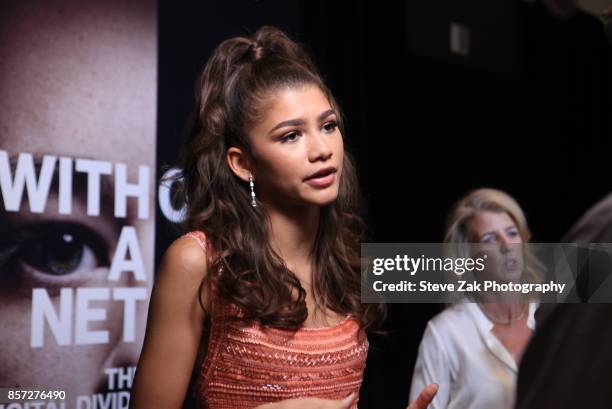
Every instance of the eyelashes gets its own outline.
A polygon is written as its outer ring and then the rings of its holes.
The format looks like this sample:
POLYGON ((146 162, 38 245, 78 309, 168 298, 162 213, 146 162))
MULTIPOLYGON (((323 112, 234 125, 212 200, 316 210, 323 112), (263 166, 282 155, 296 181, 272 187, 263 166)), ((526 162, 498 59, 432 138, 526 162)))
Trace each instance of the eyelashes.
POLYGON ((298 133, 296 132, 291 132, 287 134, 286 134, 280 139, 281 143, 290 143, 295 142, 298 138, 298 133))
POLYGON ((0 249, 0 264, 1 278, 19 282, 30 282, 37 285, 57 284, 72 285, 77 281, 84 281, 88 274, 98 268, 110 266, 109 253, 109 247, 98 233, 88 227, 78 223, 50 222, 33 224, 14 227, 6 239, 2 241, 0 249))
POLYGON ((335 131, 338 127, 339 126, 337 121, 333 120, 334 121, 330 121, 324 124, 323 127, 327 132, 331 132, 335 131))
MULTIPOLYGON (((498 237, 496 235, 492 234, 486 234, 481 238, 481 242, 485 244, 488 244, 492 243, 497 242, 498 237)), ((519 232, 516 228, 512 228, 505 231, 506 235, 511 238, 515 238, 519 236, 519 232)))
MULTIPOLYGON (((283 135, 279 140, 283 143, 292 143, 301 137, 301 132, 297 131, 293 131, 283 135)), ((338 122, 334 120, 325 123, 322 127, 325 133, 331 133, 335 131, 338 127, 338 122)))

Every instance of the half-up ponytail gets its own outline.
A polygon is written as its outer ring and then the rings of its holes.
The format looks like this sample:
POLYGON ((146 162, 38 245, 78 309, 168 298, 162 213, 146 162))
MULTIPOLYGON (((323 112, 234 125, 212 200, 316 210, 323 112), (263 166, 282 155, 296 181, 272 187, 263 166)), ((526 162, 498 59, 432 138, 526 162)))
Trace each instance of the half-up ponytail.
MULTIPOLYGON (((248 130, 262 118, 267 101, 282 89, 310 85, 318 87, 325 95, 336 112, 341 132, 343 128, 339 107, 304 49, 275 27, 263 27, 250 37, 236 37, 225 41, 217 47, 198 79, 196 89, 196 105, 191 121, 190 131, 182 153, 184 195, 187 203, 187 228, 205 231, 213 250, 213 262, 203 284, 210 289, 213 281, 215 294, 224 302, 238 306, 242 310, 241 318, 281 328, 297 328, 307 317, 305 292, 297 278, 270 247, 265 208, 251 206, 249 187, 231 171, 226 159, 227 148, 235 146, 250 154, 248 130)), ((315 246, 315 296, 328 308, 338 313, 357 317, 365 328, 384 316, 384 306, 360 304, 360 245, 364 232, 364 225, 360 216, 361 200, 354 167, 349 155, 345 154, 338 199, 323 209, 315 246)))

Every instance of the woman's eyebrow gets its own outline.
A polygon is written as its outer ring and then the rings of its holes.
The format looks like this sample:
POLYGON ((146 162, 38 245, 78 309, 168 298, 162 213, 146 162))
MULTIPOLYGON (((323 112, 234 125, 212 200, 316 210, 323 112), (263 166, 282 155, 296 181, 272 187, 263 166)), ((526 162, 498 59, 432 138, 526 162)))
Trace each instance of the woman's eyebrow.
POLYGON ((298 126, 306 124, 304 123, 306 122, 302 119, 289 119, 291 120, 286 120, 279 123, 271 129, 268 133, 269 134, 280 128, 288 126, 298 126))
POLYGON ((319 115, 318 120, 319 121, 321 121, 329 116, 336 113, 335 112, 333 109, 332 109, 330 109, 326 111, 319 115))
MULTIPOLYGON (((272 128, 268 133, 269 134, 280 128, 288 126, 300 126, 305 124, 305 121, 302 119, 289 119, 291 120, 286 120, 279 123, 272 128)), ((320 114, 317 119, 319 122, 323 120, 329 116, 336 113, 333 109, 329 109, 320 114)))

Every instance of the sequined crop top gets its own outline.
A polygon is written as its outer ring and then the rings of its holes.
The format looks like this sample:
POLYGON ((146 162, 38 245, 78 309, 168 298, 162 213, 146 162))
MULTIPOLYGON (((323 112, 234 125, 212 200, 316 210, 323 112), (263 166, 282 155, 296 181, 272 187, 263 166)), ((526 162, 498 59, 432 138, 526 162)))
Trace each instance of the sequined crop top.
MULTIPOLYGON (((348 317, 336 325, 330 327, 314 328, 303 327, 295 331, 272 328, 253 323, 245 325, 239 321, 223 319, 224 314, 216 315, 210 324, 207 350, 195 382, 194 396, 200 407, 210 409, 240 409, 253 408, 265 403, 301 397, 316 397, 326 399, 342 399, 354 392, 358 395, 362 380, 367 355, 368 343, 365 333, 356 320, 348 317)), ((206 252, 206 238, 202 232, 197 231, 186 234, 197 241, 206 252)), ((357 408, 356 399, 352 409, 357 408)), ((229 306, 222 306, 229 311, 229 306)))

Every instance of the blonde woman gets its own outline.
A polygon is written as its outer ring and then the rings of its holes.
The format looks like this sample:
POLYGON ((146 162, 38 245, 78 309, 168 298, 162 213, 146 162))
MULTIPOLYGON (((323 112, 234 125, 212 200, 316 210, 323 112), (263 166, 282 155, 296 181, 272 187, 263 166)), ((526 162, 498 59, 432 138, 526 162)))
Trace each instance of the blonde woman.
MULTIPOLYGON (((534 315, 536 304, 528 302, 519 296, 490 293, 481 293, 474 299, 456 303, 429 321, 420 346, 411 387, 412 398, 428 383, 439 383, 439 391, 429 408, 436 409, 450 408, 473 409, 508 409, 513 407, 518 364, 535 326, 534 315)), ((516 201, 506 193, 493 189, 479 189, 469 193, 457 202, 449 216, 445 234, 445 241, 486 253, 488 257, 484 273, 498 282, 537 281, 537 261, 525 245, 531 238, 524 213, 516 201)))

